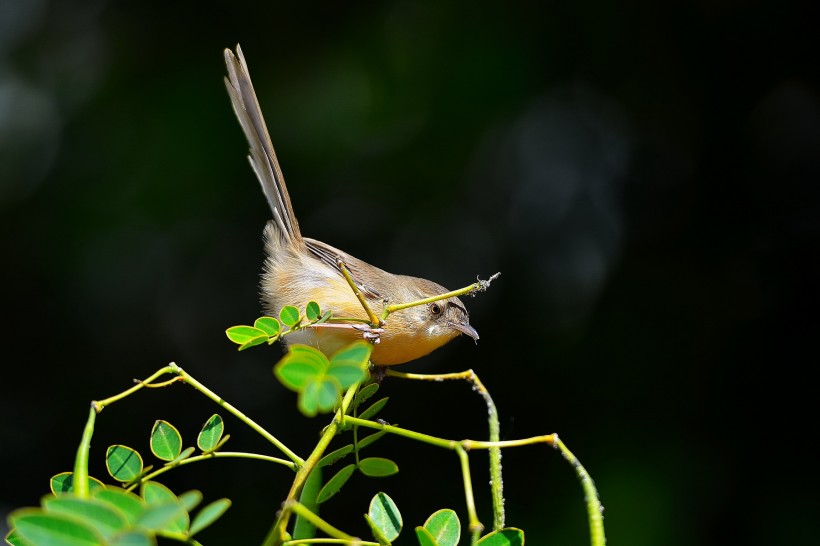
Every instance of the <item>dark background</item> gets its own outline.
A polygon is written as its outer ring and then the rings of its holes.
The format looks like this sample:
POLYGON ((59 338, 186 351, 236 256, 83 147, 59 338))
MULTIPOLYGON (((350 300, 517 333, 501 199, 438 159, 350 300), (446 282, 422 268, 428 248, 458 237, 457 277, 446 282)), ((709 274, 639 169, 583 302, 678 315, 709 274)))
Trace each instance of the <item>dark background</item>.
MULTIPOLYGON (((250 322, 258 315, 257 286, 262 257, 261 230, 270 213, 245 158, 247 149, 223 86, 222 48, 242 43, 304 233, 339 247, 388 270, 427 277, 454 289, 501 270, 490 292, 467 303, 482 338, 477 347, 464 338, 403 369, 422 373, 476 369, 500 408, 504 439, 558 432, 591 473, 603 498, 610 545, 795 544, 820 532, 815 461, 817 337, 820 121, 817 15, 809 2, 562 2, 480 5, 465 2, 297 3, 264 7, 241 2, 139 2, 4 0, 0 4, 0 233, 3 330, 1 511, 38 503, 53 473, 70 469, 90 402, 118 392, 173 360, 305 456, 327 419, 305 419, 295 411, 295 396, 277 383, 269 370, 281 353, 278 347, 238 353, 222 332, 230 325, 250 322)), ((380 481, 357 478, 325 506, 323 516, 351 533, 367 534, 362 515, 375 491, 386 490, 405 512, 406 537, 435 509, 450 505, 467 521, 455 455, 389 437, 369 450, 396 459, 402 473, 380 481)), ((504 452, 508 524, 525 528, 529 544, 587 544, 583 496, 570 467, 548 447, 525 447, 504 452)), ((172 471, 163 480, 178 492, 199 487, 207 502, 228 495, 235 506, 201 538, 206 544, 259 544, 289 486, 289 471, 254 461, 221 460, 172 471)), ((102 478, 105 446, 125 442, 147 453, 147 437, 155 418, 169 419, 190 443, 216 406, 187 387, 139 393, 100 414, 92 448, 92 473, 102 478)), ((410 428, 455 439, 486 437, 483 402, 464 384, 406 384, 392 379, 382 386, 392 399, 381 417, 410 428)), ((471 454, 481 519, 491 523, 485 452, 471 454)), ((276 453, 251 431, 229 417, 230 449, 276 453)))

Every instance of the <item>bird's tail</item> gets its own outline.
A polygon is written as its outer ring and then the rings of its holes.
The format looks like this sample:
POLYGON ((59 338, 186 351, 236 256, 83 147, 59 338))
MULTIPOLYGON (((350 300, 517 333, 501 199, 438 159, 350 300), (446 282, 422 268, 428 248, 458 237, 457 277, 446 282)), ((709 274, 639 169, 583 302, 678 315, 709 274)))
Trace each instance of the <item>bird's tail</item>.
POLYGON ((282 238, 293 244, 301 244, 302 238, 285 183, 250 77, 247 65, 241 49, 237 44, 236 55, 228 48, 224 52, 228 73, 225 82, 236 115, 250 145, 249 160, 272 210, 274 220, 282 238))

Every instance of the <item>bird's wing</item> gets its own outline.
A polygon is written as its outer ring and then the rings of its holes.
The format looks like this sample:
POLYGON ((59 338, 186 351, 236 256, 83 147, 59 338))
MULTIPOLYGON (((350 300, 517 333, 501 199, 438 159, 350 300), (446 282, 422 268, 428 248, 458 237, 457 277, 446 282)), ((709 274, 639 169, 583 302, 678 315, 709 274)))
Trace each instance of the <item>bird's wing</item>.
POLYGON ((367 276, 364 273, 364 267, 373 267, 366 264, 344 252, 339 250, 332 246, 317 240, 305 237, 304 241, 307 248, 313 256, 332 268, 342 275, 341 269, 338 262, 341 260, 350 273, 353 280, 356 285, 363 294, 369 297, 377 299, 383 299, 382 295, 377 292, 374 288, 362 280, 367 276))

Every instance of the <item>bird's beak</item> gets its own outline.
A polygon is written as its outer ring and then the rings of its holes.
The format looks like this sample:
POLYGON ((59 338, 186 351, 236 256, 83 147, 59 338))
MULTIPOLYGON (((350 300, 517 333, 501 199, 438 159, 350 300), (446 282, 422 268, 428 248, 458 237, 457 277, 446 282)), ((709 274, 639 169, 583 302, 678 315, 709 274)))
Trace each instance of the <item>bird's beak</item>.
POLYGON ((477 342, 479 338, 479 334, 472 326, 466 323, 449 322, 449 325, 462 333, 467 335, 477 342))

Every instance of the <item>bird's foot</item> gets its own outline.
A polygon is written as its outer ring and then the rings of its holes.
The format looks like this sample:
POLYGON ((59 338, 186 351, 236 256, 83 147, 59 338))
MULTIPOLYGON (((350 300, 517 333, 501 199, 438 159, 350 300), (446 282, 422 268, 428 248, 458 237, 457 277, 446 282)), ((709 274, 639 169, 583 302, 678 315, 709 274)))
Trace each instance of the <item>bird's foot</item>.
POLYGON ((351 327, 363 333, 362 334, 364 339, 374 344, 380 344, 380 335, 385 332, 384 328, 379 327, 375 327, 375 328, 368 324, 353 324, 351 327))

